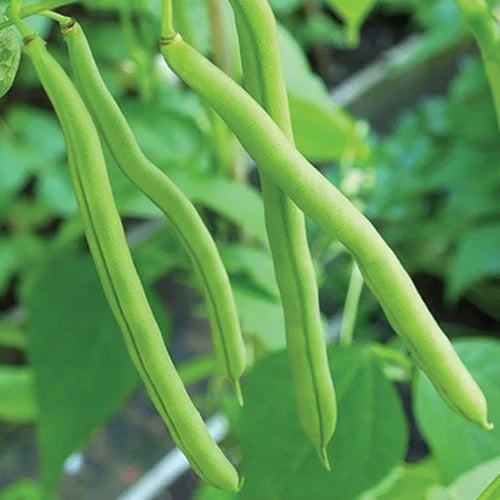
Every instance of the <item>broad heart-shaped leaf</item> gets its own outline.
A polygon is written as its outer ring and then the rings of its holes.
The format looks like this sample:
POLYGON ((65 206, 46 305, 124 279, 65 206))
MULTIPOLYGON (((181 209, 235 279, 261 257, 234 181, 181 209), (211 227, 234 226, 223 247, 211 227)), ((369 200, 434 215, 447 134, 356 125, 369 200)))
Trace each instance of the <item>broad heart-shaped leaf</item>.
POLYGON ((287 355, 283 352, 271 356, 257 364, 244 383, 245 408, 240 411, 234 429, 242 448, 242 472, 247 480, 238 498, 252 500, 302 500, 308 498, 318 500, 349 500, 379 481, 397 464, 403 459, 406 447, 407 433, 405 418, 395 389, 385 377, 369 349, 364 347, 334 348, 328 353, 336 388, 339 412, 336 432, 328 448, 332 471, 326 472, 299 424, 290 377, 287 355))
POLYGON ((445 483, 449 483, 462 473, 481 463, 498 455, 500 450, 500 341, 491 339, 459 339, 454 344, 456 351, 483 391, 488 402, 489 420, 495 425, 495 429, 489 432, 457 415, 443 402, 430 382, 421 372, 418 376, 415 395, 415 406, 418 425, 431 449, 435 462, 441 470, 445 483))
POLYGON ((468 287, 489 276, 500 276, 500 224, 491 224, 473 228, 464 235, 459 244, 450 268, 450 274, 448 280, 448 292, 451 297, 455 299, 459 297, 468 287))
POLYGON ((38 440, 42 469, 41 478, 46 489, 53 488, 58 479, 63 462, 69 454, 85 445, 95 430, 114 414, 138 383, 138 376, 127 354, 121 334, 106 302, 91 258, 79 254, 67 253, 56 257, 40 275, 28 298, 26 306, 29 319, 30 345, 30 359, 35 379, 35 394, 39 417, 38 440))
MULTIPOLYGON (((21 53, 21 46, 16 35, 16 29, 13 27, 9 27, 0 31, 0 98, 6 94, 13 84, 18 69, 21 53)), ((5 16, 0 15, 0 21, 5 20, 5 16)))
MULTIPOLYGON (((480 495, 500 473, 500 453, 496 458, 484 463, 461 475, 451 485, 446 488, 435 486, 428 492, 427 500, 465 500, 476 499, 481 500, 480 495)), ((494 500, 500 498, 500 491, 498 491, 495 496, 488 497, 483 500, 494 500)))

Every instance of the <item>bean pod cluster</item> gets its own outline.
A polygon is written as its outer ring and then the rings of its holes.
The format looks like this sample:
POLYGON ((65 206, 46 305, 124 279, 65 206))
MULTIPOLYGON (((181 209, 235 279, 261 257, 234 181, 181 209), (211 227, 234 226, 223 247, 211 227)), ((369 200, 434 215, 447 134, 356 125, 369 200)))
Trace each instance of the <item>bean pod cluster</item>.
MULTIPOLYGON (((317 286, 304 224, 304 214, 314 220, 325 232, 338 239, 350 251, 367 284, 379 302, 394 330, 404 338, 412 355, 446 403, 460 415, 490 430, 485 397, 427 308, 399 260, 367 218, 295 149, 274 16, 266 0, 230 0, 235 15, 244 77, 244 89, 193 48, 173 29, 171 0, 165 0, 160 50, 172 70, 208 104, 226 123, 258 166, 261 178, 267 232, 284 313, 289 361, 301 424, 326 468, 330 468, 326 448, 335 430, 337 413, 334 387, 327 360, 325 339, 319 309, 317 286)), ((28 31, 15 11, 9 15, 24 37, 24 45, 59 120, 65 139, 72 183, 90 249, 109 305, 121 329, 126 346, 155 406, 179 448, 184 452, 195 472, 208 483, 233 493, 239 490, 243 482, 234 466, 212 439, 200 415, 191 400, 168 353, 131 256, 111 188, 101 144, 102 137, 124 174, 164 212, 184 245, 201 282, 206 300, 215 351, 221 372, 232 382, 241 403, 240 379, 246 367, 246 352, 229 279, 212 237, 196 209, 175 184, 143 154, 121 110, 102 79, 81 26, 76 21, 51 13, 60 23, 67 44, 73 75, 73 81, 48 51, 43 40, 28 31)))

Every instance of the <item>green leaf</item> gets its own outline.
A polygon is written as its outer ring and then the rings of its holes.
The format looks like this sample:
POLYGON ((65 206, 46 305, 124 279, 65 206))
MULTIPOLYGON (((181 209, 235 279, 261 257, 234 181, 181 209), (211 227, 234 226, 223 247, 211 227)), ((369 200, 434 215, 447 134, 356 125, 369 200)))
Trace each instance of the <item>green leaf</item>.
POLYGON ((374 488, 360 496, 360 500, 392 500, 396 499, 413 500, 418 500, 427 499, 427 491, 432 487, 441 483, 440 472, 432 461, 428 459, 414 464, 405 464, 397 467, 374 488))
POLYGON ((228 271, 232 275, 243 274, 251 279, 252 283, 273 297, 279 297, 279 293, 274 272, 273 262, 269 250, 252 247, 241 244, 233 244, 231 245, 219 245, 219 250, 224 263, 228 271))
POLYGON ((280 43, 283 56, 283 66, 286 84, 288 89, 293 129, 298 149, 311 161, 316 162, 339 161, 347 152, 353 160, 365 162, 370 154, 370 148, 366 140, 367 131, 365 125, 356 121, 346 112, 342 110, 334 103, 321 79, 311 71, 309 64, 303 52, 291 35, 285 29, 280 27, 280 43))
MULTIPOLYGON (((57 482, 64 460, 73 452, 82 448, 98 428, 115 413, 138 383, 138 377, 125 348, 122 336, 107 304, 92 261, 88 256, 69 254, 55 256, 40 275, 30 291, 26 306, 29 319, 30 345, 30 359, 35 378, 35 387, 39 416, 38 438, 41 461, 41 476, 45 489, 52 489, 57 482)), ((165 325, 165 319, 159 323, 165 325)))
POLYGON ((269 2, 276 14, 281 15, 286 15, 299 8, 303 5, 303 0, 269 0, 269 2))
POLYGON ((498 383, 500 379, 500 341, 483 338, 459 339, 454 344, 456 351, 483 391, 488 403, 489 420, 495 424, 495 429, 489 432, 455 414, 442 400, 427 378, 420 372, 417 380, 415 394, 415 404, 417 423, 431 449, 435 462, 442 472, 445 483, 452 481, 462 473, 483 462, 497 456, 500 449, 500 387, 498 383))
MULTIPOLYGON (((479 499, 481 494, 498 475, 500 470, 500 455, 494 459, 480 465, 461 475, 449 487, 435 487, 430 490, 426 500, 462 500, 479 499)), ((491 500, 499 497, 492 496, 491 500)))
POLYGON ((39 500, 42 498, 45 500, 53 500, 56 498, 51 495, 43 495, 42 490, 39 484, 31 480, 21 480, 9 486, 0 492, 0 500, 39 500))
POLYGON ((352 159, 363 162, 367 160, 369 153, 369 149, 363 138, 365 127, 356 127, 356 123, 344 112, 332 103, 327 106, 319 106, 311 100, 290 94, 289 98, 293 129, 297 147, 303 155, 307 157, 311 162, 322 163, 330 161, 340 161, 344 156, 350 155, 352 159))
POLYGON ((500 496, 500 474, 498 474, 493 480, 486 488, 481 494, 479 500, 494 500, 500 496))
POLYGON ((267 242, 262 201, 259 193, 255 188, 249 185, 209 174, 203 175, 199 173, 185 171, 172 174, 172 178, 193 202, 212 210, 232 221, 247 231, 261 242, 267 242))
POLYGON ((13 106, 5 119, 16 138, 30 156, 32 171, 52 170, 54 162, 59 162, 65 155, 65 147, 64 138, 61 129, 55 116, 52 112, 29 106, 13 106))
POLYGON ((9 238, 0 239, 0 251, 2 256, 0 260, 0 294, 3 293, 13 273, 17 270, 18 264, 18 259, 15 246, 9 238))
POLYGON ((36 407, 33 388, 33 375, 31 369, 24 367, 0 365, 0 421, 12 423, 27 423, 33 421, 36 415, 36 407))
POLYGON ((491 224, 480 227, 477 227, 465 233, 460 241, 455 255, 450 267, 450 273, 447 284, 449 296, 453 299, 457 299, 465 290, 485 277, 500 276, 500 224, 491 224))
POLYGON ((282 350, 286 345, 283 313, 279 299, 271 297, 263 293, 248 283, 236 282, 233 279, 233 291, 235 300, 244 331, 249 334, 255 336, 256 340, 267 350, 282 350))
POLYGON ((25 333, 21 328, 7 320, 0 320, 0 346, 10 347, 20 349, 24 349, 27 345, 27 339, 25 333))
MULTIPOLYGON (((16 29, 11 26, 0 31, 0 98, 8 92, 12 85, 16 76, 19 64, 21 53, 21 46, 16 35, 16 29)), ((0 15, 0 21, 5 20, 5 16, 0 15)))
POLYGON ((242 447, 242 474, 247 478, 239 498, 246 499, 281 499, 294 500, 332 498, 347 500, 354 498, 362 491, 381 480, 387 473, 403 459, 406 447, 407 433, 405 418, 395 388, 385 378, 369 349, 360 347, 341 348, 337 347, 330 350, 329 357, 336 387, 339 412, 337 429, 328 449, 333 471, 325 471, 299 423, 290 378, 287 356, 285 352, 273 355, 256 365, 254 369, 247 377, 244 384, 245 408, 241 411, 234 429, 242 447))

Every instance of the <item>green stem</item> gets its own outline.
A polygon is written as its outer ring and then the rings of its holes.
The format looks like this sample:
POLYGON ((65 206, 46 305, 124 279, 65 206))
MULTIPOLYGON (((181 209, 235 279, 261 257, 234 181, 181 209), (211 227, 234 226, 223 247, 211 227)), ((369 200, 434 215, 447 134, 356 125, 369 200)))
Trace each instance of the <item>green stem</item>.
POLYGON ((175 12, 173 13, 175 24, 178 32, 182 34, 183 39, 185 40, 194 47, 198 50, 200 49, 199 45, 194 35, 191 21, 189 15, 188 8, 188 4, 187 0, 176 0, 176 5, 175 12))
POLYGON ((490 86, 493 96, 498 121, 500 127, 500 27, 498 23, 485 0, 455 0, 468 27, 473 34, 479 47, 490 86))
POLYGON ((47 10, 48 11, 44 11, 40 12, 40 15, 44 16, 56 22, 63 27, 68 25, 73 22, 72 18, 67 16, 65 16, 53 11, 47 10))
POLYGON ((176 36, 177 32, 174 28, 173 15, 172 0, 162 0, 162 9, 161 30, 161 34, 162 38, 167 40, 172 39, 176 36))
MULTIPOLYGON (((53 10, 76 2, 78 0, 46 0, 39 3, 37 3, 23 7, 18 14, 18 18, 23 18, 41 13, 42 11, 53 10)), ((14 23, 12 19, 8 19, 0 23, 0 30, 12 25, 14 23)))
MULTIPOLYGON (((227 74, 234 78, 235 74, 235 67, 232 49, 232 44, 229 39, 223 3, 219 0, 208 0, 207 4, 212 42, 212 59, 214 63, 227 74)), ((238 159, 239 154, 236 147, 234 136, 226 125, 216 112, 207 106, 207 111, 211 122, 214 144, 214 152, 215 160, 219 170, 230 177, 234 178, 238 177, 239 162, 238 159)))
POLYGON ((23 38, 32 37, 30 36, 35 36, 35 33, 27 27, 25 23, 22 20, 20 14, 21 10, 18 2, 12 2, 6 13, 10 20, 16 27, 23 38))
POLYGON ((339 344, 343 346, 351 345, 353 337, 358 308, 364 281, 358 265, 353 261, 352 271, 345 303, 340 332, 339 344))

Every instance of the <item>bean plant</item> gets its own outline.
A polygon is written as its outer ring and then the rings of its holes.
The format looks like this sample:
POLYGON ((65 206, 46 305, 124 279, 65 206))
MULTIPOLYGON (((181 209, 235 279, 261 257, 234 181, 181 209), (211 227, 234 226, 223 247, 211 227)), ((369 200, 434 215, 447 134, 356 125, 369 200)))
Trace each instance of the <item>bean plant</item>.
MULTIPOLYGON (((181 115, 203 120, 210 135, 211 155, 191 179, 149 150, 147 141, 116 93, 93 51, 92 24, 83 26, 68 1, 48 0, 24 5, 21 0, 11 0, 0 23, 0 95, 6 94, 17 79, 21 44, 59 125, 57 133, 65 139, 61 151, 68 164, 70 195, 76 202, 73 218, 59 231, 51 255, 41 260, 23 286, 32 329, 28 343, 35 377, 24 384, 38 395, 30 400, 39 413, 40 481, 33 493, 44 498, 55 490, 63 463, 124 401, 139 377, 173 444, 181 450, 199 481, 197 498, 422 498, 471 491, 485 499, 498 495, 500 401, 493 381, 498 365, 487 376, 481 371, 499 351, 498 341, 483 339, 450 341, 447 326, 438 323, 392 242, 374 222, 361 190, 347 188, 356 172, 367 186, 376 161, 367 125, 334 106, 321 83, 308 72, 313 94, 301 100, 290 90, 297 75, 287 76, 285 59, 291 46, 299 66, 308 67, 299 48, 287 39, 276 20, 279 3, 259 0, 206 1, 211 47, 202 47, 191 2, 163 0, 161 7, 119 5, 118 12, 125 45, 134 64, 138 93, 154 115, 155 60, 161 59, 184 86, 170 101, 169 114, 175 113, 177 96, 192 99, 181 115), (51 370, 39 369, 42 359, 35 346, 51 342, 52 322, 35 329, 47 308, 58 307, 45 289, 68 286, 95 291, 95 307, 107 318, 101 363, 116 364, 116 374, 108 380, 116 396, 82 425, 80 437, 56 448, 58 428, 43 413, 48 406, 57 413, 57 386, 45 401, 41 389, 51 370), (202 295, 213 345, 213 356, 173 364, 163 319, 150 285, 168 272, 168 258, 189 274, 202 295), (403 464, 407 424, 393 383, 413 381, 415 413, 431 449, 430 459, 413 466, 403 464), (320 306, 321 287, 338 278, 328 264, 317 270, 325 254, 331 263, 341 258, 347 265, 341 324, 336 338, 329 337, 320 306), (150 215, 167 226, 162 232, 145 237, 152 246, 135 246, 127 232, 132 230, 116 188, 119 182, 145 202, 150 215), (224 409, 230 421, 233 440, 220 444, 212 437, 202 415, 208 408, 188 391, 189 384, 209 379, 209 410, 224 409), (319 120, 326 115, 334 136, 325 141, 325 153, 306 146, 298 117, 311 116, 319 120), (357 330, 363 310, 362 296, 370 296, 370 309, 384 312, 379 317, 399 338, 372 339, 357 330), (250 276, 253 288, 276 310, 282 337, 276 336, 273 324, 256 327, 259 312, 241 287, 241 274, 250 276), (29 21, 32 17, 56 26, 63 50, 29 21), (477 448, 462 460, 448 460, 462 439, 477 448), (430 472, 414 497, 409 486, 421 467, 430 472), (318 168, 324 154, 339 166, 332 175, 318 168), (223 186, 235 193, 225 206, 225 218, 212 216, 225 203, 223 186), (241 212, 239 195, 257 200, 248 214, 241 212), (320 100, 329 112, 307 114, 311 104, 320 100), (257 167, 258 180, 249 181, 249 162, 257 167), (162 247, 166 242, 177 250, 169 255, 162 247), (72 272, 67 255, 79 263, 72 272)), ((456 4, 479 49, 489 116, 488 131, 497 143, 495 116, 500 124, 500 31, 495 9, 484 0, 456 0, 456 4)), ((352 48, 362 40, 361 28, 376 2, 306 2, 305 8, 328 8, 345 30, 339 32, 341 46, 352 48)), ((155 125, 166 138, 171 132, 161 117, 155 125)), ((78 427, 70 420, 61 431, 78 434, 78 427)), ((493 252, 490 268, 499 272, 498 253, 493 252)), ((53 344, 54 356, 74 356, 53 344)), ((98 377, 89 380, 92 392, 100 392, 98 377)), ((367 187, 376 201, 376 187, 367 187)), ((13 332, 16 322, 5 320, 13 332)), ((492 235, 489 246, 499 246, 492 235)), ((99 329, 83 323, 84 330, 99 329)))

